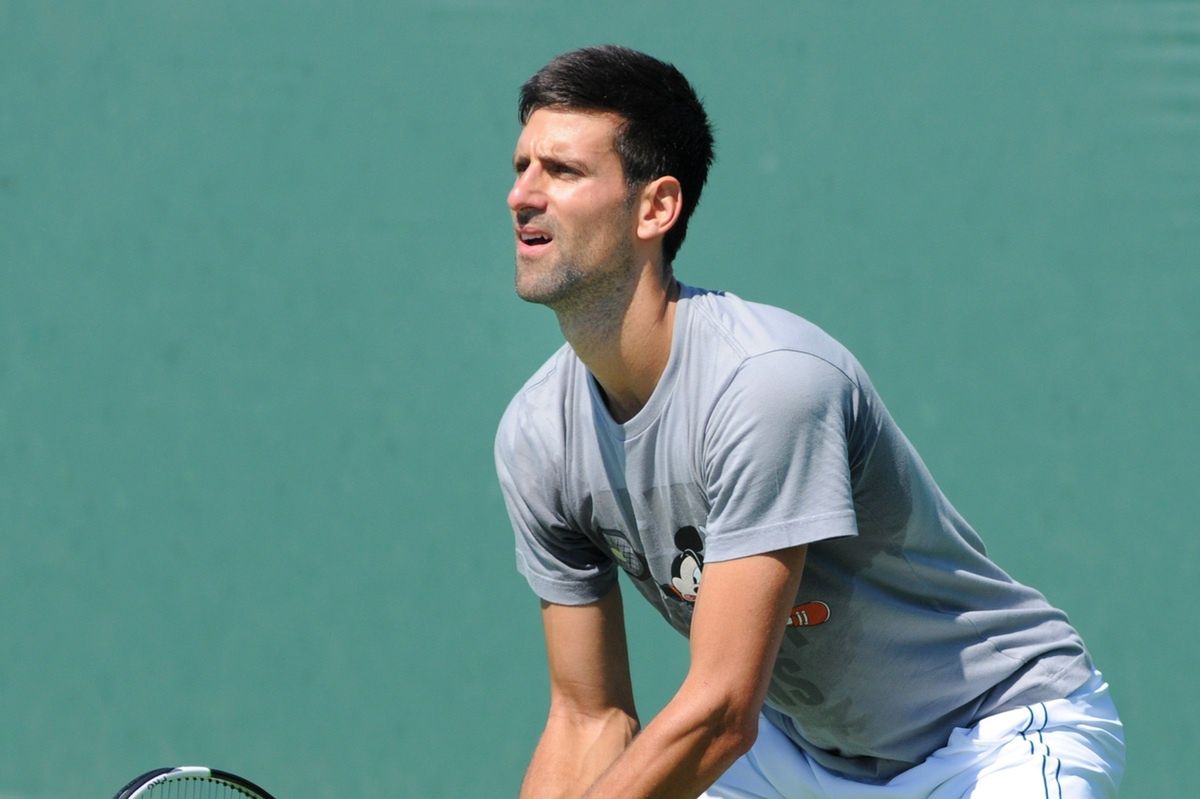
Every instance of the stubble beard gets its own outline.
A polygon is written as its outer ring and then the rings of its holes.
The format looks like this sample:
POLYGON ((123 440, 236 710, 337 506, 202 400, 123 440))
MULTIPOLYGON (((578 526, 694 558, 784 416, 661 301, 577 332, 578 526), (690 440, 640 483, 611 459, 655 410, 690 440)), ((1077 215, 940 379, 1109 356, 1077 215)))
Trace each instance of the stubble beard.
POLYGON ((579 259, 565 258, 535 280, 521 282, 522 263, 518 257, 516 289, 519 297, 528 302, 547 306, 555 312, 564 328, 581 326, 594 329, 619 323, 636 283, 635 262, 632 244, 628 242, 612 255, 609 263, 582 266, 579 259))
POLYGON ((555 265, 547 274, 538 276, 536 280, 522 279, 522 272, 530 272, 537 267, 522 263, 523 259, 518 256, 516 264, 516 274, 515 287, 517 295, 526 302, 545 305, 552 308, 568 300, 585 281, 584 271, 574 262, 568 261, 555 265))
MULTIPOLYGON (((544 305, 555 311, 562 321, 567 317, 580 315, 589 311, 609 313, 614 305, 627 303, 628 297, 619 298, 632 292, 632 285, 627 285, 634 274, 634 252, 632 241, 623 241, 611 255, 607 264, 600 262, 601 256, 587 252, 560 255, 560 260, 533 281, 522 281, 522 271, 531 272, 537 268, 531 264, 523 264, 520 255, 516 260, 515 288, 519 297, 527 302, 544 305)), ((637 193, 630 188, 621 209, 615 212, 617 223, 626 222, 624 217, 632 212, 637 193)))

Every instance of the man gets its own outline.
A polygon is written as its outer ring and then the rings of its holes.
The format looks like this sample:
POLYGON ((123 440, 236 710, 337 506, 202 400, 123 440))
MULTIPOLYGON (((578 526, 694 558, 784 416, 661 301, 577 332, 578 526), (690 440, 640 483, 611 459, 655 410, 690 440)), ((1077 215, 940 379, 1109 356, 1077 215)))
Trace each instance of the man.
POLYGON ((678 284, 671 268, 713 159, 707 115, 687 81, 674 67, 625 48, 575 50, 551 61, 522 87, 514 183, 508 198, 516 239, 516 291, 524 299, 551 307, 568 342, 523 386, 506 411, 496 441, 497 469, 516 536, 518 568, 541 599, 551 687, 550 715, 523 782, 523 797, 760 797, 864 799, 1114 797, 1124 761, 1121 726, 1099 673, 1064 615, 988 561, 979 538, 948 503, 851 355, 819 329, 785 311, 678 284), (617 570, 690 641, 690 668, 676 695, 643 730, 633 704, 617 570))

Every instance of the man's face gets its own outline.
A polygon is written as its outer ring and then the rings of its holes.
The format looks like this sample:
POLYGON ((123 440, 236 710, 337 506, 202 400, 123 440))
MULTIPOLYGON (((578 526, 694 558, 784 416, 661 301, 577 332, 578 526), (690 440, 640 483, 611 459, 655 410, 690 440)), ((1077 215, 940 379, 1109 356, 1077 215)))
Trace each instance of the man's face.
POLYGON ((533 111, 517 141, 513 161, 516 178, 507 199, 513 218, 516 241, 516 292, 525 300, 553 306, 597 292, 632 265, 636 207, 631 201, 620 158, 614 148, 615 135, 621 120, 616 114, 567 111, 544 108, 533 111))

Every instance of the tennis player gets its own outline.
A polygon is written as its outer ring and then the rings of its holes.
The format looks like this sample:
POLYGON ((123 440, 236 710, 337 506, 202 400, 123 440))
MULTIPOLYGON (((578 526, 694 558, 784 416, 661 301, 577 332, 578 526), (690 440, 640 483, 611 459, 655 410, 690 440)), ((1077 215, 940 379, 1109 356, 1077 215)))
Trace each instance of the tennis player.
MULTIPOLYGON (((1106 684, 1065 615, 990 561, 979 538, 945 498, 852 355, 820 329, 787 311, 679 283, 672 268, 714 155, 708 116, 687 80, 672 66, 627 48, 601 47, 570 52, 554 59, 522 86, 510 205, 515 237, 517 294, 554 310, 566 342, 519 391, 504 414, 495 444, 498 474, 515 534, 517 566, 541 601, 550 680, 550 715, 523 782, 522 797, 837 799, 1075 799, 1116 796, 1124 759, 1122 728, 1106 684), (677 694, 643 729, 633 703, 618 572, 690 642, 690 666, 677 694)), ((742 264, 752 264, 756 254, 748 241, 742 264)))

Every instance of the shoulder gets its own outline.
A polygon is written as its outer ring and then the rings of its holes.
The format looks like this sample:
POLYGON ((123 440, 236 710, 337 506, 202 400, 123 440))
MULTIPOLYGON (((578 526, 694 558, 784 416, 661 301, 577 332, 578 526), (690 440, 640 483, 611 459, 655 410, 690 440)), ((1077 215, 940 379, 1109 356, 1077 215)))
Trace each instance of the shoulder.
POLYGON ((503 459, 523 451, 539 451, 544 454, 553 452, 556 440, 561 445, 566 413, 572 400, 572 384, 579 366, 577 358, 569 346, 564 344, 526 381, 509 402, 500 420, 495 441, 495 452, 497 459, 503 459))
POLYGON ((847 384, 860 389, 867 383, 866 373, 850 351, 822 328, 799 315, 778 307, 745 300, 731 293, 689 289, 684 292, 691 304, 692 335, 704 341, 703 345, 711 358, 713 349, 723 350, 727 360, 729 379, 741 382, 752 381, 760 378, 768 384, 779 386, 781 382, 799 382, 803 385, 824 384, 831 388, 847 384))

